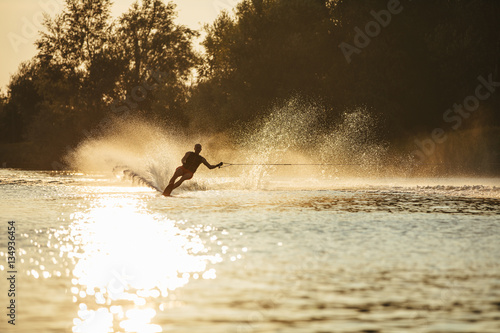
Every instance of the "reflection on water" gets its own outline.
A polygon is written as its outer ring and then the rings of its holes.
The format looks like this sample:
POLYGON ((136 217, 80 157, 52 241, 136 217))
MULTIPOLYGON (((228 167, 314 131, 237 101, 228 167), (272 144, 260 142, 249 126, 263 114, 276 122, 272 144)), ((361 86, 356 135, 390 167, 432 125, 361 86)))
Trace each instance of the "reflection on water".
POLYGON ((428 195, 424 196, 420 195, 405 193, 396 193, 362 192, 345 192, 333 199, 328 196, 316 196, 292 204, 319 211, 330 210, 355 213, 360 212, 383 212, 394 213, 398 212, 405 213, 455 213, 477 215, 498 214, 500 207, 500 199, 470 198, 464 197, 452 198, 439 195, 428 195))
MULTIPOLYGON (((151 332, 170 331, 178 333, 261 332, 401 332, 424 333, 447 332, 500 332, 500 301, 500 235, 500 204, 498 183, 475 186, 434 186, 437 180, 426 180, 433 188, 397 187, 393 185, 337 187, 325 184, 311 190, 295 189, 303 183, 290 181, 291 190, 280 183, 269 191, 224 188, 223 181, 211 183, 208 191, 179 190, 175 197, 166 199, 149 189, 89 175, 44 175, 13 170, 19 179, 0 184, 0 214, 6 212, 15 219, 18 230, 17 246, 19 263, 19 324, 15 328, 15 333, 48 332, 151 332), (21 181, 25 172, 31 182, 21 181)), ((0 271, 5 272, 5 235, 0 232, 0 271)), ((0 332, 11 332, 4 321, 0 321, 0 332)))
MULTIPOLYGON (((382 191, 352 190, 335 190, 333 191, 259 191, 255 192, 247 191, 231 191, 232 195, 221 196, 218 200, 204 203, 206 207, 214 211, 238 212, 243 208, 263 212, 278 211, 282 212, 299 210, 322 212, 329 211, 337 213, 413 213, 482 215, 496 215, 500 213, 500 199, 496 198, 452 197, 439 194, 424 194, 382 191)), ((183 199, 193 199, 204 194, 191 194, 183 196, 183 199)), ((196 212, 198 207, 184 207, 184 212, 188 210, 196 212)), ((179 211, 175 205, 164 208, 173 211, 179 211)))
POLYGON ((160 295, 164 298, 173 290, 188 283, 190 278, 215 279, 215 268, 207 269, 208 262, 214 264, 223 260, 219 254, 207 255, 208 251, 198 234, 198 230, 178 228, 179 222, 162 218, 145 210, 136 199, 128 198, 105 197, 94 201, 88 211, 72 214, 68 244, 63 250, 76 259, 72 282, 73 301, 79 304, 78 317, 74 319, 73 332, 108 332, 114 327, 114 331, 137 332, 162 332, 161 326, 151 323, 158 309, 162 310, 165 305, 155 301, 160 295))

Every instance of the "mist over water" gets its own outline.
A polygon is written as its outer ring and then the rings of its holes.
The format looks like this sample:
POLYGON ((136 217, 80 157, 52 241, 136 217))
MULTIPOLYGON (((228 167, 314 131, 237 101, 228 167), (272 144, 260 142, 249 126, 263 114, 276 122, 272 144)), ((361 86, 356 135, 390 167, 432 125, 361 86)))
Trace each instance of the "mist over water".
POLYGON ((184 138, 171 136, 168 131, 150 122, 138 119, 129 119, 123 120, 115 119, 110 127, 98 137, 85 139, 76 149, 66 156, 66 160, 72 168, 85 172, 111 172, 120 173, 127 170, 126 175, 130 178, 145 182, 149 182, 152 187, 162 188, 167 183, 173 169, 178 163, 179 155, 183 154, 183 150, 179 144, 184 138))
MULTIPOLYGON (((99 136, 86 139, 76 149, 66 156, 66 160, 72 168, 86 172, 114 172, 153 188, 163 189, 186 151, 192 150, 195 143, 201 143, 204 148, 201 154, 212 164, 220 162, 251 165, 226 167, 214 174, 220 176, 232 176, 240 179, 231 183, 241 189, 266 188, 266 182, 274 177, 330 179, 342 176, 373 176, 382 171, 380 167, 387 159, 388 144, 377 137, 378 122, 364 107, 345 111, 333 129, 327 129, 325 122, 325 111, 321 106, 302 101, 298 98, 291 98, 285 102, 277 105, 265 116, 254 122, 217 136, 205 136, 199 135, 187 136, 173 128, 167 128, 140 118, 121 120, 115 120, 110 127, 99 136), (271 164, 295 164, 284 166, 277 166, 271 164)), ((216 181, 196 177, 182 186, 192 189, 204 189, 208 181, 212 184, 216 181)))

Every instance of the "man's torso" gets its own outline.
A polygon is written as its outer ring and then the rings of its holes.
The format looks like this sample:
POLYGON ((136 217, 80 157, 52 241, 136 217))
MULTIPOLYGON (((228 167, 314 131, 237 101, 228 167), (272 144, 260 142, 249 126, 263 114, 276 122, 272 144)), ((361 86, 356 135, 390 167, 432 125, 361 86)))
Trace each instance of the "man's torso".
POLYGON ((202 162, 203 161, 203 157, 200 155, 193 152, 189 152, 189 154, 187 158, 186 157, 186 161, 183 165, 183 167, 194 173, 195 173, 197 169, 202 162))

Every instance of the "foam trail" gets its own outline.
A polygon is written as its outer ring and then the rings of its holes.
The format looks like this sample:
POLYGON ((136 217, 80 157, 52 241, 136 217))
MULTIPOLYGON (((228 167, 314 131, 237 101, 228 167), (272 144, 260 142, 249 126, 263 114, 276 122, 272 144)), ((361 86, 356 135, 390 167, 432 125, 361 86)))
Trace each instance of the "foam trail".
POLYGON ((123 175, 127 178, 132 180, 132 182, 136 182, 143 185, 147 186, 161 193, 164 192, 157 186, 159 185, 155 184, 155 179, 149 180, 133 171, 128 169, 124 169, 126 170, 123 170, 123 175))
POLYGON ((161 192, 166 185, 173 171, 178 164, 178 159, 187 148, 185 144, 186 139, 174 131, 167 131, 162 127, 144 119, 135 118, 125 120, 114 120, 106 130, 100 135, 81 142, 77 148, 66 156, 66 161, 75 169, 85 172, 112 172, 127 179, 149 187, 161 192), (175 133, 175 136, 169 133, 175 133))

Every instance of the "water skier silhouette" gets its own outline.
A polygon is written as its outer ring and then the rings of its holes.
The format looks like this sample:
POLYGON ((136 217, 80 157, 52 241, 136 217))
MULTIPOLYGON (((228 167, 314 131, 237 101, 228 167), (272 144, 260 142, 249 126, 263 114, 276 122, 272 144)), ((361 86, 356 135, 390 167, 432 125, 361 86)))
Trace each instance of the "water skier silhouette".
POLYGON ((191 179, 198 168, 200 164, 204 164, 207 168, 212 169, 219 167, 219 168, 223 165, 223 161, 216 165, 212 165, 208 163, 206 159, 200 155, 202 148, 201 144, 196 144, 194 147, 194 152, 187 152, 184 156, 181 161, 182 165, 177 168, 174 173, 163 193, 164 196, 170 196, 171 192, 176 188, 180 186, 185 180, 191 179), (176 179, 180 177, 181 177, 177 182, 176 179))

